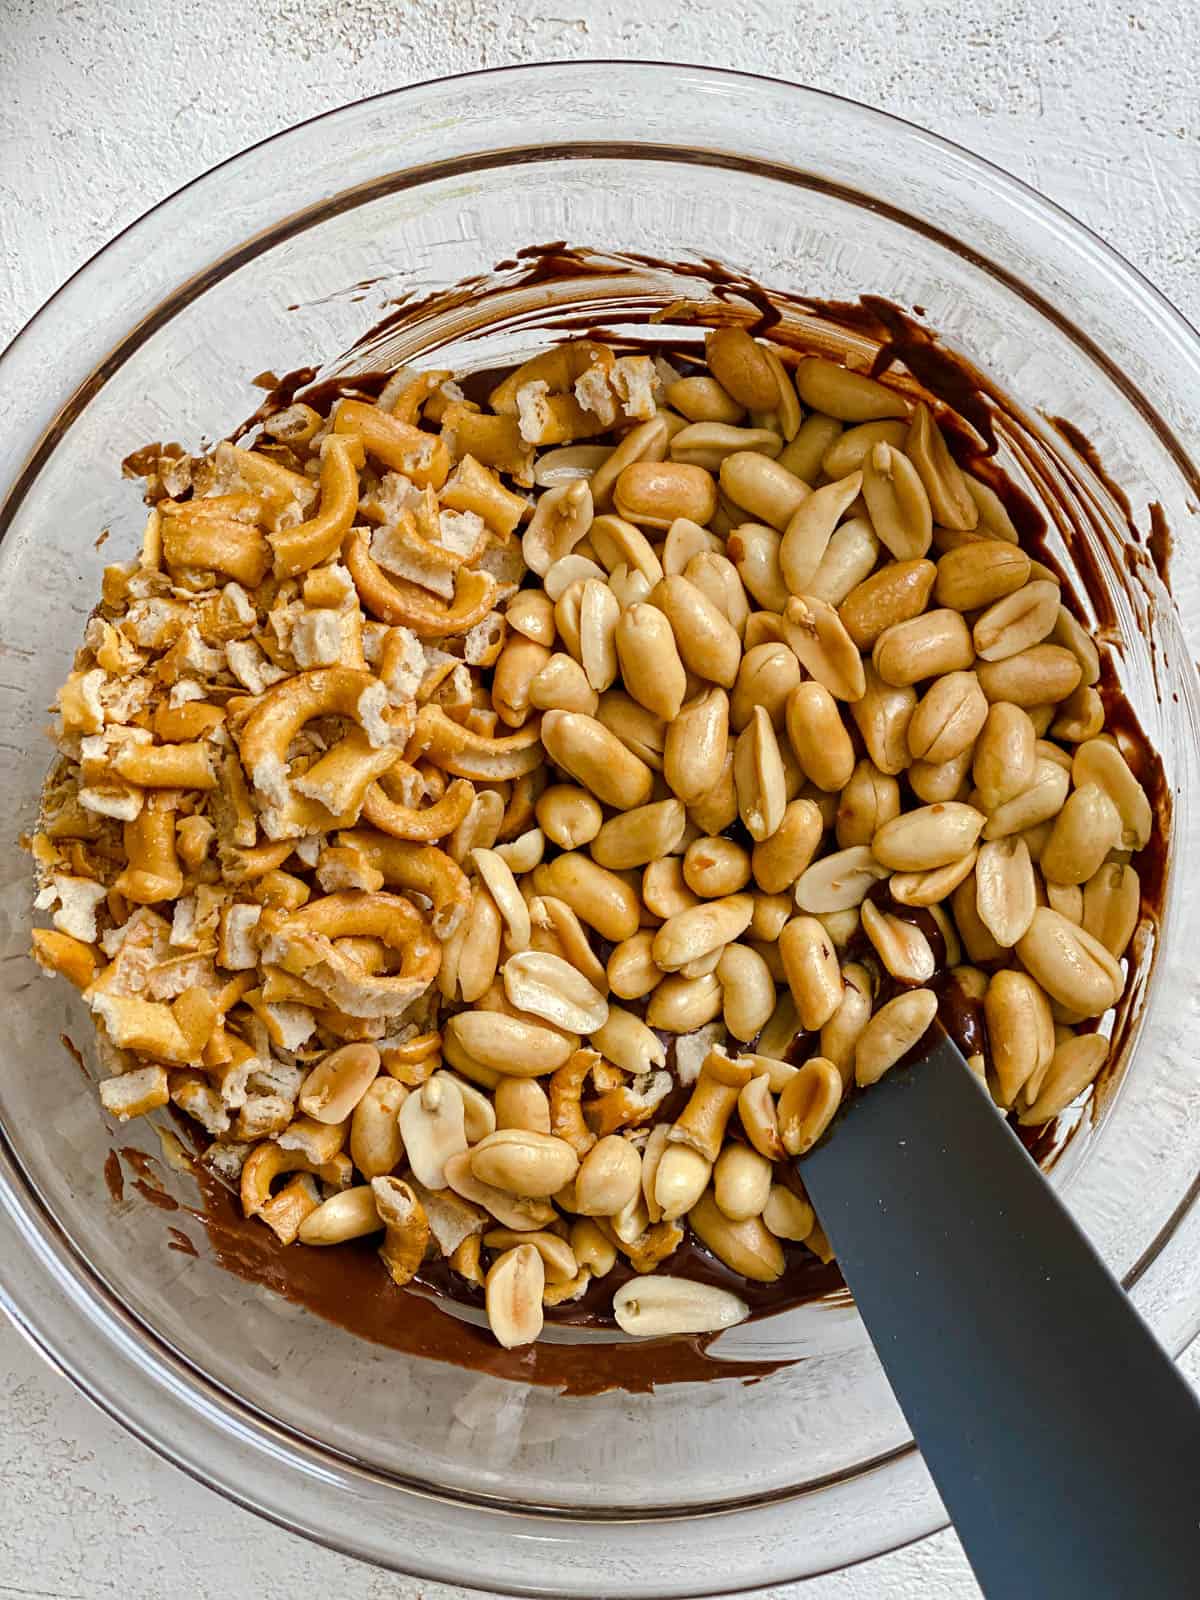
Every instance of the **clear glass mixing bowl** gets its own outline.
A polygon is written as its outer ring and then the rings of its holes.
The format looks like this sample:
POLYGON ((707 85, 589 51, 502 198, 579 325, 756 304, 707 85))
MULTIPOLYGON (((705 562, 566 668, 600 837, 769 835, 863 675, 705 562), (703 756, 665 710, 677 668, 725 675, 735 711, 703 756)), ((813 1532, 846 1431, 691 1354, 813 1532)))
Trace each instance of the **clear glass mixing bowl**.
MULTIPOLYGON (((0 1083, 0 1236, 4 1304, 34 1342, 95 1401, 165 1456, 247 1506, 343 1551, 423 1576, 529 1594, 659 1596, 732 1591, 829 1570, 932 1531, 945 1517, 852 1307, 818 1304, 734 1332, 721 1350, 800 1359, 754 1385, 736 1379, 574 1400, 373 1347, 222 1271, 185 1212, 167 1216, 132 1193, 113 1205, 102 1172, 113 1139, 159 1154, 152 1129, 110 1130, 59 1035, 87 1039, 88 1023, 66 985, 41 982, 26 959, 30 871, 13 837, 32 822, 48 752, 41 730, 108 561, 132 553, 140 525, 138 491, 115 464, 148 439, 212 440, 254 408, 253 374, 336 359, 395 297, 437 290, 549 239, 676 260, 711 257, 783 290, 845 298, 866 290, 924 307, 930 323, 1031 408, 1072 418, 1095 443, 1144 527, 1154 500, 1177 535, 1173 600, 1136 547, 1095 549, 1117 597, 1123 680, 1166 769, 1176 805, 1164 940, 1142 996, 1133 1067, 1116 1078, 1087 1137, 1071 1141, 1052 1176, 1167 1347, 1178 1353, 1200 1322, 1200 1095, 1196 1090, 1200 905, 1179 865, 1197 859, 1195 619, 1200 590, 1192 449, 1200 437, 1200 342, 1158 293, 1082 227, 1012 179, 936 137, 849 102, 777 82, 689 67, 582 62, 509 70, 428 84, 348 107, 265 142, 193 183, 119 237, 55 296, 0 361, 7 424, 0 438, 2 634, 0 907, 6 1022, 0 1083), (168 1222, 199 1238, 198 1259, 167 1248, 168 1222)), ((451 315, 421 333, 441 365, 527 353, 547 312, 531 298, 517 302, 494 336, 460 341, 451 315)), ((619 288, 581 281, 557 292, 579 300, 624 292, 661 301, 704 292, 695 279, 644 269, 619 288)), ((190 1180, 162 1166, 165 1182, 193 1202, 190 1180)))

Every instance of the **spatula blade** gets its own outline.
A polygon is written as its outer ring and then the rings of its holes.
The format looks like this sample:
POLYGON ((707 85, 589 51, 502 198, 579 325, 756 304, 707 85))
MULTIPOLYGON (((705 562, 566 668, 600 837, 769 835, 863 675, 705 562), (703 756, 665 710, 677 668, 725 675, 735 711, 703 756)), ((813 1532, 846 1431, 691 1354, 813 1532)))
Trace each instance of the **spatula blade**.
POLYGON ((988 1600, 1195 1600, 1200 1594, 1200 1404, 951 1043, 943 1037, 915 1064, 897 1066, 875 1086, 851 1099, 821 1144, 798 1167, 880 1357, 988 1600))

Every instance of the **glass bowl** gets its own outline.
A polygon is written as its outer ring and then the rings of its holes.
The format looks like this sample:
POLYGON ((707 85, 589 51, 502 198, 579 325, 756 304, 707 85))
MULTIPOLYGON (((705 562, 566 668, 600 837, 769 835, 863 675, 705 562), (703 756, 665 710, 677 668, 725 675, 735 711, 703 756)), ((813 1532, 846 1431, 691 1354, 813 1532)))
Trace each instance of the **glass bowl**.
POLYGON ((1116 521, 1090 541, 1113 597, 1120 676, 1164 766, 1175 804, 1162 941, 1141 976, 1130 1048, 1050 1174, 1166 1345, 1178 1353, 1200 1322, 1200 1096, 1196 1092, 1197 987, 1192 976, 1200 909, 1179 867, 1197 847, 1197 686, 1183 621, 1198 615, 1200 556, 1187 531, 1198 488, 1188 451, 1200 436, 1200 342, 1153 288, 1083 228, 1013 179, 934 136, 841 99, 768 80, 697 68, 605 62, 524 67, 421 85, 327 114, 236 157, 157 207, 63 286, 0 361, 7 425, 0 439, 3 813, 0 867, 6 1023, 0 1091, 0 1233, 4 1305, 39 1348, 114 1418, 197 1478, 288 1527, 370 1561, 425 1577, 525 1594, 663 1596, 736 1591, 833 1569, 930 1532, 946 1519, 852 1306, 825 1301, 732 1332, 719 1347, 728 1358, 795 1359, 756 1383, 730 1378, 577 1399, 372 1346, 220 1268, 208 1251, 191 1180, 164 1160, 151 1127, 109 1128, 60 1035, 86 1044, 90 1026, 66 985, 42 983, 27 958, 31 874, 14 836, 32 823, 49 754, 42 728, 108 561, 132 554, 140 531, 139 491, 116 464, 148 440, 212 441, 255 408, 254 374, 336 361, 388 307, 481 275, 526 247, 558 239, 628 256, 626 275, 492 297, 481 328, 477 292, 357 354, 482 364, 529 353, 570 303, 597 321, 706 292, 709 260, 786 291, 850 300, 865 291, 924 308, 928 323, 1022 401, 1087 497, 1116 521), (156 1205, 131 1186, 118 1203, 106 1189, 105 1161, 115 1142, 155 1157, 156 1205), (1040 417, 1068 416, 1094 444, 1133 508, 1129 527, 1085 457, 1040 417), (1172 598, 1145 552, 1151 501, 1177 536, 1172 598), (636 258, 691 263, 692 272, 655 267, 636 258))

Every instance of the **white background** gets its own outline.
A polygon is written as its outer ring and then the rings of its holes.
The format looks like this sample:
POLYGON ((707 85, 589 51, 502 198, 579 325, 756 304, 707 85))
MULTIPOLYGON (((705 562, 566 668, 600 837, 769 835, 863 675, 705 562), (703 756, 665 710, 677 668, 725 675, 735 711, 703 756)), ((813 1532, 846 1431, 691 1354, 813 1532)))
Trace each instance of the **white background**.
MULTIPOLYGON (((71 271, 153 202, 238 149, 298 120, 357 97, 445 73, 543 58, 619 56, 684 60, 769 72, 867 101, 946 134, 1007 168, 1074 212, 1140 267, 1192 320, 1200 320, 1200 6, 1178 0, 895 0, 883 7, 866 0, 598 0, 256 0, 205 0, 0 0, 0 343, 4 342, 71 271)), ((450 1600, 464 1593, 376 1573, 278 1532, 183 1478, 93 1410, 0 1322, 0 1594, 75 1600, 243 1600, 314 1593, 346 1600, 450 1600)), ((969 1600, 979 1594, 952 1534, 786 1593, 807 1600, 969 1600)))

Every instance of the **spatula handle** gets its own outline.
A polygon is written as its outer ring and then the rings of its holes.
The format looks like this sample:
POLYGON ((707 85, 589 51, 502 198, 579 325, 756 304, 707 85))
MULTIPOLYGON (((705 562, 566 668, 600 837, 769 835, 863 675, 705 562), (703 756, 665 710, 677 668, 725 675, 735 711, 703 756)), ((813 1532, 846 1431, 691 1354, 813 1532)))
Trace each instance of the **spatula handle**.
POLYGON ((916 1067, 899 1067, 851 1104, 825 1141, 799 1168, 892 1385, 988 1600, 1195 1600, 1200 1594, 1200 1404, 951 1044, 944 1040, 916 1067))

